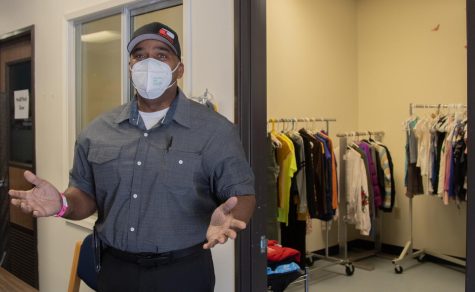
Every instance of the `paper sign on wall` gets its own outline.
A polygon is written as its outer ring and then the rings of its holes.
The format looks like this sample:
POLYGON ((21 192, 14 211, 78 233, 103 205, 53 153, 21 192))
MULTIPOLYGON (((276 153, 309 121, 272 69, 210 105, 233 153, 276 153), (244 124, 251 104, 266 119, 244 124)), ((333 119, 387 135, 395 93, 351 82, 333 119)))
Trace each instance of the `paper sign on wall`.
POLYGON ((16 119, 28 119, 29 109, 29 90, 17 90, 19 91, 14 91, 14 108, 15 106, 14 117, 16 119))

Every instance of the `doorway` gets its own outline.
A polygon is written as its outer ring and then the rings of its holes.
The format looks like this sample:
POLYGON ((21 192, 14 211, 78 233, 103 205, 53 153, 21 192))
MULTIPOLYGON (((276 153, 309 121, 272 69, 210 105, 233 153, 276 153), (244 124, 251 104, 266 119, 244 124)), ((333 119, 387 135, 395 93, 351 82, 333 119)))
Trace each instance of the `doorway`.
MULTIPOLYGON (((266 14, 261 12, 266 10, 266 0, 259 1, 236 1, 241 3, 236 5, 242 9, 236 12, 236 17, 240 22, 238 26, 241 30, 240 39, 236 43, 238 47, 238 53, 236 57, 239 65, 237 69, 238 74, 237 78, 238 114, 240 120, 243 141, 249 152, 250 160, 256 174, 257 188, 258 192, 265 190, 265 180, 260 180, 265 164, 265 141, 263 141, 263 128, 266 122, 266 83, 261 81, 266 79, 265 69, 266 65, 266 44, 262 39, 266 40, 266 14), (254 146, 261 144, 260 149, 254 146)), ((265 255, 258 253, 260 238, 266 232, 258 233, 263 231, 264 217, 258 214, 266 214, 266 203, 258 200, 257 213, 251 224, 249 239, 244 242, 240 249, 247 253, 249 248, 254 256, 252 260, 261 264, 265 261, 265 255)), ((468 45, 468 98, 469 108, 475 98, 473 88, 474 49, 468 45)), ((467 250, 466 291, 472 291, 475 286, 472 274, 474 263, 472 258, 473 251, 469 247, 467 250)), ((475 6, 473 1, 467 1, 467 17, 468 43, 474 42, 473 20, 475 16, 475 6)), ((468 210, 473 204, 467 203, 467 246, 474 246, 473 225, 472 215, 468 210)), ((257 276, 249 276, 253 287, 263 287, 264 271, 257 276)), ((468 181, 473 181, 473 160, 469 157, 469 168, 468 181)), ((469 111, 469 120, 473 113, 469 111)))
POLYGON ((10 34, 0 40, 0 74, 1 110, 0 132, 2 139, 0 146, 0 200, 1 206, 0 210, 1 226, 0 242, 1 266, 17 277, 33 287, 38 288, 38 263, 36 219, 21 212, 18 208, 10 207, 8 195, 8 189, 29 189, 33 186, 23 178, 23 172, 27 170, 35 172, 35 168, 34 87, 34 46, 33 42, 34 28, 29 27, 10 34))

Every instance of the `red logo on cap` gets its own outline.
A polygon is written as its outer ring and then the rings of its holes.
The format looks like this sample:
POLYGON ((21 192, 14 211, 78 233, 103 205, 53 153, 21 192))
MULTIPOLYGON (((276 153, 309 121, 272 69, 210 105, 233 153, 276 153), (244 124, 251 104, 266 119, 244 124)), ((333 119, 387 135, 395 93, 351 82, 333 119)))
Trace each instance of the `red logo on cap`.
POLYGON ((162 28, 159 30, 159 34, 166 39, 172 44, 174 44, 174 39, 175 37, 173 33, 164 28, 162 28))

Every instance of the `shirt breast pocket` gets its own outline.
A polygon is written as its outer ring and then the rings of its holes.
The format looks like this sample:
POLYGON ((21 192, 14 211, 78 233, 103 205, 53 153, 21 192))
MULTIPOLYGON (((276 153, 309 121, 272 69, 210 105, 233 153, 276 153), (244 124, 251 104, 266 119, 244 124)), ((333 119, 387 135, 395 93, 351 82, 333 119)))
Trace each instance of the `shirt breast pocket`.
POLYGON ((202 156, 198 153, 181 151, 179 150, 170 149, 165 155, 165 167, 164 171, 165 175, 165 184, 167 185, 170 192, 173 192, 186 189, 194 186, 197 178, 197 175, 201 168, 201 162, 202 156))
POLYGON ((90 162, 94 176, 95 185, 98 191, 106 192, 109 189, 115 188, 118 183, 118 174, 120 147, 101 146, 97 147, 91 148, 88 154, 88 161, 90 162))

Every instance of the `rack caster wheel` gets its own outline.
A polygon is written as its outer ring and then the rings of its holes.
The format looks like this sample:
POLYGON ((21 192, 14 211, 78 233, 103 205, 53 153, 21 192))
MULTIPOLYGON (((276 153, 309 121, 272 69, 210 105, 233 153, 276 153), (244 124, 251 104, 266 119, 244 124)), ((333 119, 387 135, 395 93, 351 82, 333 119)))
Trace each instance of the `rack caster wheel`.
POLYGON ((314 263, 314 261, 313 257, 306 257, 305 260, 306 264, 308 267, 312 267, 314 263))
POLYGON ((354 274, 355 269, 353 265, 354 264, 349 263, 351 264, 346 264, 345 267, 345 271, 348 277, 349 276, 350 276, 354 274))
POLYGON ((394 269, 395 269, 396 274, 402 274, 403 272, 403 267, 399 265, 396 265, 394 269))

